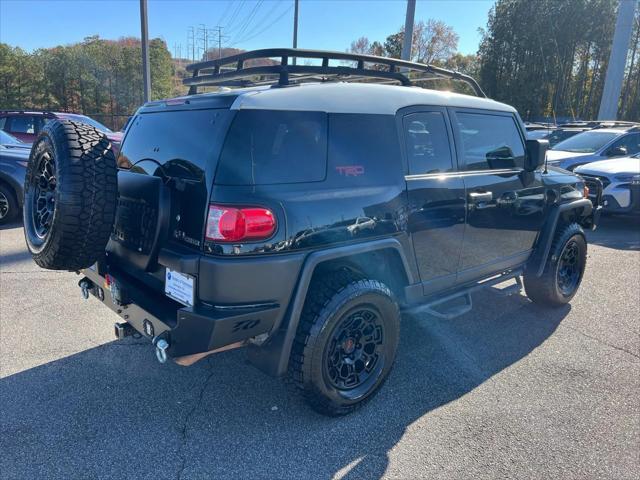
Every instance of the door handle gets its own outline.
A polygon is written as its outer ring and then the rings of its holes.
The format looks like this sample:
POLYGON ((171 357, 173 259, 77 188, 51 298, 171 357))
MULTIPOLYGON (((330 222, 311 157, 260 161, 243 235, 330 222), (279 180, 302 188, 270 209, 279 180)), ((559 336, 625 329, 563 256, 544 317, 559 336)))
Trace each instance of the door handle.
POLYGON ((493 199, 493 195, 492 192, 471 192, 473 193, 469 193, 469 200, 474 203, 478 204, 479 203, 484 203, 489 202, 493 199))

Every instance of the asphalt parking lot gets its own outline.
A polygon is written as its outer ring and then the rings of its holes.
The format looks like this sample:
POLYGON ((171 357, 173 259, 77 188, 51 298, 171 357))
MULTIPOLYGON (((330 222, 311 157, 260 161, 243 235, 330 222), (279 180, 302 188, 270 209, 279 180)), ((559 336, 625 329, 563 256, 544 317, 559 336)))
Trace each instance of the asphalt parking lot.
POLYGON ((638 479, 640 460, 640 226, 628 219, 605 217, 598 231, 589 233, 589 261, 582 288, 570 306, 550 311, 534 306, 523 296, 503 297, 489 291, 474 295, 475 310, 450 322, 423 315, 404 316, 398 362, 385 387, 371 403, 352 416, 332 420, 313 413, 280 381, 266 376, 247 363, 243 351, 225 352, 189 368, 158 364, 148 340, 111 341, 115 316, 95 299, 82 301, 75 274, 40 270, 27 254, 19 224, 0 230, 0 472, 3 479, 145 478, 352 479, 401 478, 587 478, 638 479))

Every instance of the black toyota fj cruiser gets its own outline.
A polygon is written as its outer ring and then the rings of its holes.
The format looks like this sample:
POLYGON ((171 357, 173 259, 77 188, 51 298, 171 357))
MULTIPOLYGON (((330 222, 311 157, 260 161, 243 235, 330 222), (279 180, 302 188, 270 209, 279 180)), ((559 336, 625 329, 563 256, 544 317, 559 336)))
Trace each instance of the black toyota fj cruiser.
POLYGON ((580 177, 564 170, 544 167, 545 141, 526 141, 524 125, 514 108, 487 99, 473 78, 435 67, 386 58, 308 50, 272 49, 190 65, 189 96, 144 104, 130 123, 117 159, 106 137, 92 127, 71 121, 52 121, 43 129, 32 149, 25 185, 24 225, 28 247, 40 267, 82 272, 80 286, 85 297, 93 295, 119 315, 115 328, 118 339, 138 332, 152 340, 161 363, 169 357, 186 366, 213 352, 244 346, 252 363, 269 374, 290 377, 314 408, 326 414, 346 414, 370 399, 387 378, 396 354, 401 309, 418 308, 436 317, 451 318, 471 309, 471 291, 513 279, 509 292, 520 292, 522 277, 528 298, 549 307, 565 304, 577 293, 585 267, 587 247, 583 229, 596 226, 597 212, 580 177), (436 77, 464 81, 476 92, 474 97, 411 86, 436 77), (198 86, 241 86, 198 95, 198 86), (316 63, 301 65, 303 59, 315 59, 316 63))

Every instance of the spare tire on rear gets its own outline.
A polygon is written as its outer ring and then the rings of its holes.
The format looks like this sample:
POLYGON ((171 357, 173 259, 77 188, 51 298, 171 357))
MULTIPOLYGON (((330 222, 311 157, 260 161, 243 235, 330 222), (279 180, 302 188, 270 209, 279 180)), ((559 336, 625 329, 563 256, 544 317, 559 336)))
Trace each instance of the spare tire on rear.
POLYGON ((117 200, 117 174, 116 161, 110 142, 104 134, 92 126, 70 120, 52 120, 43 128, 32 147, 25 179, 23 216, 26 242, 33 259, 40 267, 57 270, 78 270, 90 266, 103 256, 114 222, 117 200))

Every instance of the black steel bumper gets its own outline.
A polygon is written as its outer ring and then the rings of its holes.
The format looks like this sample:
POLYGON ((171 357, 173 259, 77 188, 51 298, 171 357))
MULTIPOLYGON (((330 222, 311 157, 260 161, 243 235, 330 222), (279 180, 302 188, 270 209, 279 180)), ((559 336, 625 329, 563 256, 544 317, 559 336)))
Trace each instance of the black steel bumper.
MULTIPOLYGON (((297 258, 291 258, 285 263, 258 264, 252 259, 217 260, 202 256, 195 261, 191 267, 184 265, 196 279, 197 288, 196 301, 193 307, 186 306, 166 296, 163 291, 113 264, 102 262, 81 272, 85 276, 79 283, 84 285, 88 292, 112 310, 141 334, 155 342, 161 338, 169 343, 168 356, 174 358, 213 350, 245 340, 265 338, 278 327, 282 320, 299 271, 294 268, 298 263, 297 258), (244 303, 230 304, 234 288, 242 288, 235 294, 255 299, 251 304, 244 303), (278 276, 279 270, 292 266, 290 277, 278 276), (248 275, 241 281, 234 273, 244 274, 253 269, 255 275, 248 275), (212 304, 214 297, 224 300, 212 304), (204 296, 208 301, 201 301, 204 296)), ((172 269, 179 265, 171 265, 172 269)))

